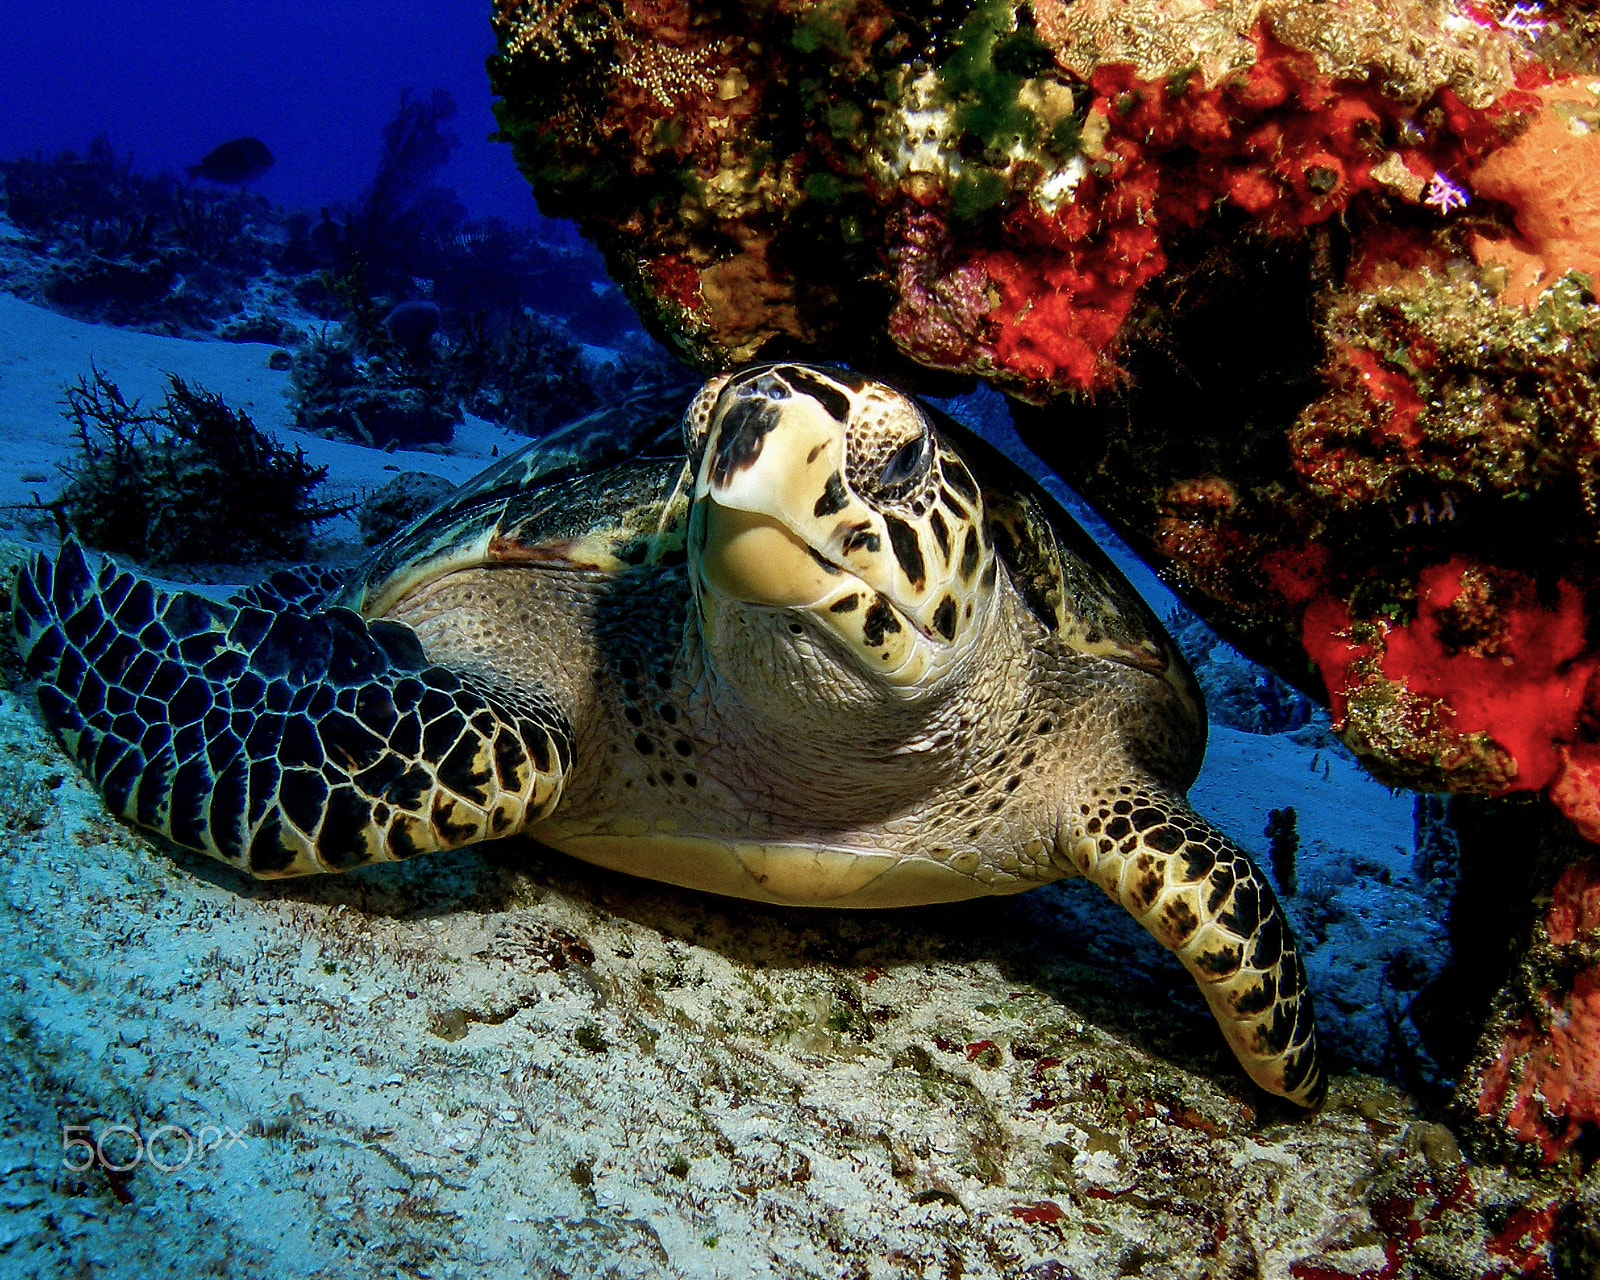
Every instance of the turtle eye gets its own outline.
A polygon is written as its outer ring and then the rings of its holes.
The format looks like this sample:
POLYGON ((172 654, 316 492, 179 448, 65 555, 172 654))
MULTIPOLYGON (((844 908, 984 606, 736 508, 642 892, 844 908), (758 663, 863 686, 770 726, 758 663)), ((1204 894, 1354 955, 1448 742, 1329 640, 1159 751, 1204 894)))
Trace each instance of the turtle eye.
POLYGON ((877 483, 882 489, 894 488, 920 478, 927 468, 931 451, 929 438, 924 433, 900 447, 889 459, 880 473, 877 483))

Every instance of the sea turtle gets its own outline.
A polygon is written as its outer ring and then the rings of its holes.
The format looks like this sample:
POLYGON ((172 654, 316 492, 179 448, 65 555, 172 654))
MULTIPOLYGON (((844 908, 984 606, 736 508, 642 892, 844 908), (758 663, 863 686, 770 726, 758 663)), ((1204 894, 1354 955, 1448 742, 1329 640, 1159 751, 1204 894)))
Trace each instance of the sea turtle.
POLYGON ((1158 622, 1061 506, 983 440, 898 390, 848 371, 781 363, 716 377, 700 389, 678 425, 558 433, 494 465, 385 545, 341 585, 283 574, 222 604, 191 592, 165 592, 109 563, 93 570, 75 545, 33 561, 16 582, 15 627, 47 723, 119 815, 260 878, 337 871, 520 832, 601 866, 718 893, 773 902, 879 907, 1010 893, 1074 874, 1090 877, 1180 959, 1198 981, 1240 1063, 1263 1088, 1309 1107, 1325 1092, 1304 970, 1271 887, 1242 851, 1183 803, 1204 749, 1204 714, 1195 681, 1158 622))

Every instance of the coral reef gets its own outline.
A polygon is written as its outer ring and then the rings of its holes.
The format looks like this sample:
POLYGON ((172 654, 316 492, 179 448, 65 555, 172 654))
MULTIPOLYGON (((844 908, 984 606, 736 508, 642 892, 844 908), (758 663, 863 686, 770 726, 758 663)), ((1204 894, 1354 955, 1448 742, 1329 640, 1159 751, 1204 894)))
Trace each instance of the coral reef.
MULTIPOLYGON (((1593 279, 1600 257, 1600 28, 1590 5, 1276 0, 1032 0, 781 0, 706 8, 680 0, 500 0, 492 74, 502 132, 547 211, 574 216, 601 247, 652 326, 702 369, 804 351, 934 390, 977 377, 1013 397, 1019 431, 1228 640, 1331 708, 1334 727, 1376 775, 1392 784, 1489 796, 1541 793, 1583 837, 1600 842, 1600 580, 1593 568, 1600 531, 1600 313, 1593 279)), ((1594 1080, 1546 1090, 1554 1042, 1530 1040, 1520 1071, 1579 1124, 1593 1112, 1594 1080)), ((1528 1035, 1549 1036, 1552 1017, 1587 1018, 1586 985, 1557 982, 1528 1035)))
POLYGON ((1588 552, 1600 530, 1596 309, 1588 273, 1600 259, 1600 97, 1588 78, 1600 58, 1581 12, 1495 4, 1461 16, 1445 5, 1170 4, 984 0, 952 7, 789 2, 692 13, 686 5, 521 1, 497 9, 502 54, 491 63, 502 130, 547 209, 575 215, 605 249, 652 322, 703 368, 798 348, 926 383, 932 370, 977 376, 1033 407, 1018 419, 1025 436, 1143 552, 1162 564, 1223 634, 1331 704, 1344 736, 1386 780, 1440 790, 1542 790, 1600 835, 1600 707, 1587 704, 1588 552), (1548 627, 1571 642, 1559 654, 1536 639, 1548 627), (673 54, 651 63, 640 51, 652 41, 673 54))
POLYGON ((1550 905, 1538 927, 1539 937, 1523 961, 1523 1007, 1514 1015, 1506 1015, 1493 1044, 1493 1055, 1475 1072, 1476 1110, 1493 1118, 1508 1138, 1534 1144, 1543 1158, 1551 1161, 1572 1150, 1589 1160, 1600 1153, 1600 964, 1600 867, 1590 862, 1566 869, 1553 886, 1550 905))
POLYGON ((64 528, 92 547, 127 554, 151 563, 244 561, 302 555, 314 526, 344 509, 312 498, 326 471, 308 464, 299 450, 288 451, 262 434, 244 412, 229 409, 218 396, 190 386, 174 374, 163 405, 148 411, 128 402, 116 386, 97 371, 67 392, 67 413, 77 429, 79 457, 66 467, 66 487, 49 505, 64 528))
POLYGON ((195 190, 166 175, 153 177, 136 172, 130 160, 119 160, 103 135, 78 153, 0 162, 0 207, 17 227, 35 237, 49 255, 42 271, 23 290, 78 318, 177 331, 208 328, 240 308, 248 282, 266 270, 272 258, 272 210, 263 199, 195 190))
POLYGON ((538 436, 597 407, 600 399, 588 376, 583 354, 571 337, 547 321, 531 316, 496 333, 481 323, 468 323, 459 342, 451 349, 450 368, 453 388, 467 411, 530 436, 538 436))
POLYGON ((1519 38, 1491 21, 1464 34, 1438 5, 1342 6, 1336 19, 1287 2, 1220 4, 1201 22, 1184 5, 1029 4, 989 0, 958 6, 806 2, 730 5, 713 16, 676 4, 515 0, 496 9, 503 56, 491 62, 502 128, 546 209, 575 215, 626 272, 635 299, 703 365, 738 362, 773 344, 887 360, 886 336, 922 365, 979 374, 1027 399, 1110 385, 1119 376, 1114 349, 1142 285, 1168 269, 1175 239, 1231 208, 1264 234, 1288 234, 1341 216, 1366 197, 1416 206, 1485 153, 1513 126, 1519 38))

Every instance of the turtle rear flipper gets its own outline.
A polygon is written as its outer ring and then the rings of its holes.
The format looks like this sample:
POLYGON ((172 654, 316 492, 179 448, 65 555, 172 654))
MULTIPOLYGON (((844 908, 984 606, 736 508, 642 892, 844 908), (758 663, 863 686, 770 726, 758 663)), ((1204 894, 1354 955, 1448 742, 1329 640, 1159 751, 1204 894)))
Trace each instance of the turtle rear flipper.
POLYGON ((1327 1085, 1318 1055, 1315 1021, 1306 975, 1289 926, 1271 885, 1239 847, 1186 807, 1157 792, 1129 787, 1098 796, 1063 843, 1075 867, 1126 909, 1181 961, 1198 983, 1233 1052, 1252 1079, 1265 1090, 1309 1108, 1321 1105, 1327 1085))
POLYGON ((41 555, 20 572, 13 598, 14 626, 46 723, 117 814, 263 879, 335 871, 508 835, 547 815, 558 801, 573 752, 570 728, 557 708, 538 699, 475 686, 429 661, 410 628, 341 609, 273 612, 244 602, 219 603, 191 592, 165 592, 107 562, 93 573, 78 547, 68 544, 54 563, 41 555))

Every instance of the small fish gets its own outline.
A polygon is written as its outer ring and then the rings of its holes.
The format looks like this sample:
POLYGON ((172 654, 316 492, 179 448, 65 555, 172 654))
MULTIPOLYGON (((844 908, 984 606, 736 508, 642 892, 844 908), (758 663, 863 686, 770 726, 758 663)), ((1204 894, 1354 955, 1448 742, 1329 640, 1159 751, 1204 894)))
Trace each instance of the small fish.
POLYGON ((264 143, 252 136, 224 142, 204 156, 199 163, 187 166, 187 173, 191 179, 199 177, 216 183, 241 186, 261 176, 275 163, 275 158, 264 143))

